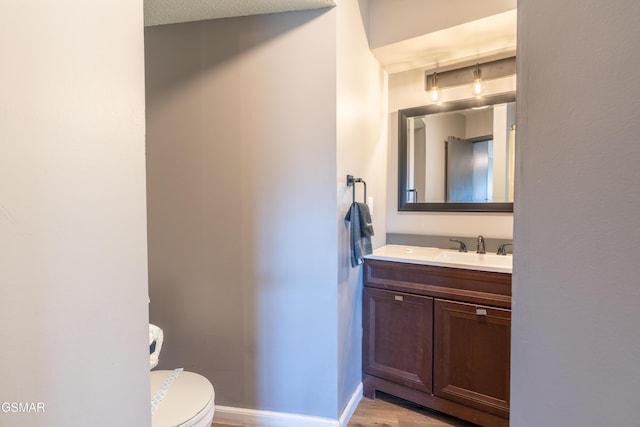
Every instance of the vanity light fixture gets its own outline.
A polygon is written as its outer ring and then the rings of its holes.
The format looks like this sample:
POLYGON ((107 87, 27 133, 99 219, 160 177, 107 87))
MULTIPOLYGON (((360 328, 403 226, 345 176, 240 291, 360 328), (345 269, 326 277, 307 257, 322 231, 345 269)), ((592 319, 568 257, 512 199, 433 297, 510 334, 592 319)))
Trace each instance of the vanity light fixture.
POLYGON ((472 94, 477 97, 481 96, 484 91, 484 87, 479 63, 476 63, 475 69, 474 72, 474 78, 473 83, 472 94))
POLYGON ((424 90, 429 93, 430 99, 433 103, 440 103, 445 97, 442 89, 448 88, 468 86, 471 82, 472 84, 470 97, 480 98, 486 91, 485 84, 489 81, 496 79, 516 75, 516 65, 515 56, 483 63, 477 63, 460 68, 454 69, 436 71, 425 71, 424 90))
POLYGON ((435 102, 439 101, 440 97, 440 90, 437 83, 438 73, 434 72, 432 76, 432 81, 431 88, 430 92, 432 101, 435 102))

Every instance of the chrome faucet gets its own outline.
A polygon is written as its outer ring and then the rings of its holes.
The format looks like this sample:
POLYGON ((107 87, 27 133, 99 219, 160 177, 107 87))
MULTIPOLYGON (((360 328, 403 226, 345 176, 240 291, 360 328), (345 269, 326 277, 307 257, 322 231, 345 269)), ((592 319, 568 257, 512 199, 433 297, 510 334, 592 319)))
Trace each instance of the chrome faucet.
POLYGON ((508 242, 500 245, 497 251, 497 255, 507 255, 506 246, 512 246, 512 243, 508 242))
POLYGON ((485 245, 484 237, 481 235, 480 234, 477 238, 477 251, 475 251, 479 254, 486 254, 485 245))

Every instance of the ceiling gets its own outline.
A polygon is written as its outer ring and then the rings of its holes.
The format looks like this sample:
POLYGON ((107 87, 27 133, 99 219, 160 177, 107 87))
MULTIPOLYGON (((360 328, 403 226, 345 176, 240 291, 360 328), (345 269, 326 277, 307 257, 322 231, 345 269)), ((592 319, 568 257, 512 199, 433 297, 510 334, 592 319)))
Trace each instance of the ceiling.
MULTIPOLYGON (((481 57, 483 62, 515 55, 516 43, 517 14, 515 9, 496 14, 372 49, 374 55, 389 74, 418 68, 441 71, 475 63, 481 57)), ((144 0, 144 14, 145 26, 151 26, 222 18, 335 7, 334 0, 144 0)))
POLYGON ((480 58, 484 61, 514 56, 516 51, 517 15, 516 9, 497 14, 412 38, 373 49, 372 52, 387 72, 394 73, 419 68, 443 71, 447 69, 475 63, 480 58))
POLYGON ((293 11, 334 7, 335 3, 331 0, 144 0, 144 20, 145 26, 150 26, 230 17, 293 11))

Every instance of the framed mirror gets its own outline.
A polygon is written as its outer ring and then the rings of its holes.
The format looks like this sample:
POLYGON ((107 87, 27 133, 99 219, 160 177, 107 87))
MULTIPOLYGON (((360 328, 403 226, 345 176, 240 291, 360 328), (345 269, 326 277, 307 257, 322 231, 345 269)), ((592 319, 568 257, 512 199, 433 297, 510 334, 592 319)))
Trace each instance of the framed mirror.
POLYGON ((515 138, 515 93, 399 110, 399 143, 398 211, 489 212, 513 212, 513 193, 515 138))

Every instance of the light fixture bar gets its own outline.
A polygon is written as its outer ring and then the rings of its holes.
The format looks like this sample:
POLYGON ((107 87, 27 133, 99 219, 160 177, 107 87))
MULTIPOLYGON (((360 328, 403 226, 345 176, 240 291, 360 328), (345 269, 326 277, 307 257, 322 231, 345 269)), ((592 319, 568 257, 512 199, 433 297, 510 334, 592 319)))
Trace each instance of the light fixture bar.
POLYGON ((475 74, 477 69, 481 68, 481 75, 482 81, 490 80, 516 74, 516 66, 515 57, 510 57, 504 59, 471 65, 466 67, 449 70, 435 72, 432 70, 425 71, 425 91, 431 92, 433 84, 433 76, 437 73, 437 87, 441 90, 446 87, 469 85, 475 80, 475 74))

